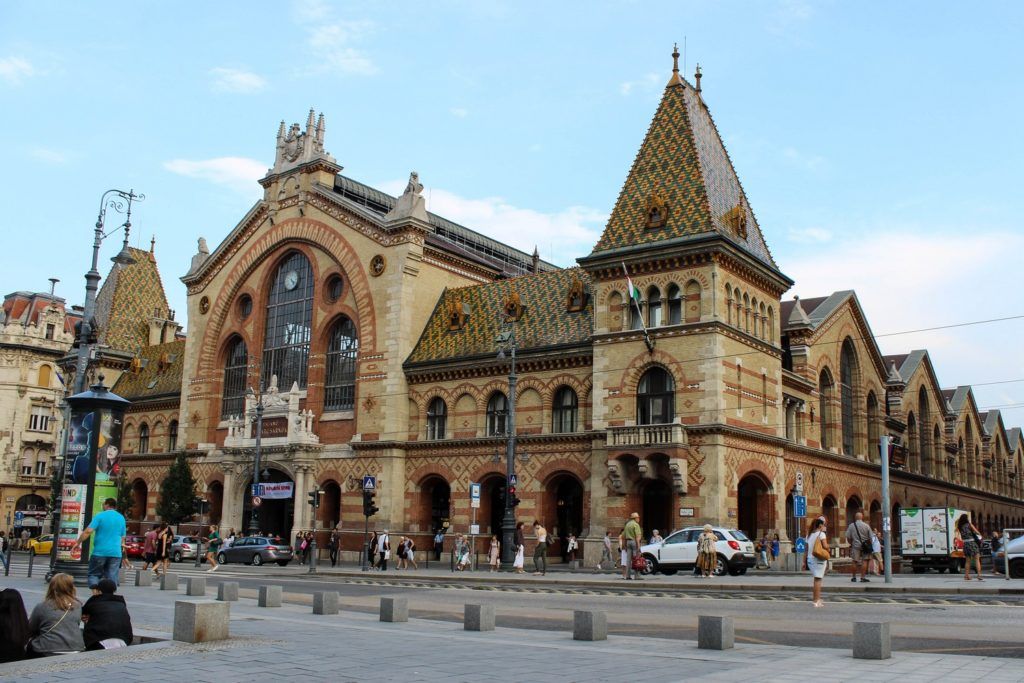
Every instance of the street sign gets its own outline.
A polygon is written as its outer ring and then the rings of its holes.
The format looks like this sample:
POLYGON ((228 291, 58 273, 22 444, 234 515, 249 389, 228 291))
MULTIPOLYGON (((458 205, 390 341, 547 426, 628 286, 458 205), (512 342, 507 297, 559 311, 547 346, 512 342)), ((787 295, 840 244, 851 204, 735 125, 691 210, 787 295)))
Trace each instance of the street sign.
POLYGON ((16 511, 14 515, 14 517, 15 521, 20 522, 24 519, 24 515, 25 516, 23 511, 16 511))
POLYGON ((802 518, 806 517, 806 496, 800 495, 793 496, 794 517, 798 518, 802 518))
POLYGON ((376 486, 376 477, 372 475, 364 475, 362 485, 363 491, 375 491, 377 487, 376 486))
POLYGON ((513 473, 509 475, 508 480, 508 484, 511 486, 517 486, 518 482, 517 475, 513 473))
POLYGON ((795 542, 795 549, 797 553, 806 553, 807 547, 806 540, 800 536, 795 542))
POLYGON ((473 535, 479 535, 480 532, 480 528, 479 524, 474 524, 470 525, 470 534, 473 535))
POLYGON ((259 507, 262 503, 262 498, 258 496, 254 496, 252 499, 252 503, 253 507, 259 507))
POLYGON ((795 489, 796 493, 802 493, 803 491, 804 476, 802 472, 797 472, 796 475, 795 489))
POLYGON ((471 483, 470 488, 471 508, 480 508, 481 489, 481 485, 478 483, 471 483))

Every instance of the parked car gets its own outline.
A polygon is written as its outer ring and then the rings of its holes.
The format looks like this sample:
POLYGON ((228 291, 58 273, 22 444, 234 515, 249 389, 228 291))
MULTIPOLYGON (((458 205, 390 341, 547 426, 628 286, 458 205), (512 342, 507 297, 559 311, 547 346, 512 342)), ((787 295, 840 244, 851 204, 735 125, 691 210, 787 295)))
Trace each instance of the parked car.
POLYGON ((52 534, 47 534, 38 537, 32 538, 27 541, 27 548, 30 554, 37 555, 46 555, 50 554, 52 548, 53 538, 52 534))
POLYGON ((144 539, 142 536, 134 535, 126 535, 124 545, 127 558, 143 558, 144 539))
MULTIPOLYGON (((697 560, 697 541, 704 528, 695 526, 672 533, 659 543, 645 545, 641 547, 641 553, 647 565, 646 573, 660 572, 669 576, 680 570, 692 570, 697 560)), ((714 573, 720 576, 728 573, 733 576, 745 574, 748 568, 756 566, 756 559, 753 543, 739 530, 714 526, 713 531, 718 539, 716 543, 717 559, 714 573)))
POLYGON ((293 548, 280 538, 262 537, 243 537, 236 538, 231 547, 221 549, 217 556, 217 561, 222 564, 232 562, 250 564, 259 566, 267 562, 275 562, 281 566, 286 566, 293 557, 293 548))
POLYGON ((179 535, 174 535, 170 556, 172 561, 179 562, 188 559, 194 560, 199 548, 199 541, 196 537, 179 535))
POLYGON ((998 550, 993 556, 993 564, 998 567, 1001 572, 1005 566, 1005 558, 1009 557, 1009 576, 1012 578, 1024 578, 1024 536, 1010 540, 1005 549, 998 550))

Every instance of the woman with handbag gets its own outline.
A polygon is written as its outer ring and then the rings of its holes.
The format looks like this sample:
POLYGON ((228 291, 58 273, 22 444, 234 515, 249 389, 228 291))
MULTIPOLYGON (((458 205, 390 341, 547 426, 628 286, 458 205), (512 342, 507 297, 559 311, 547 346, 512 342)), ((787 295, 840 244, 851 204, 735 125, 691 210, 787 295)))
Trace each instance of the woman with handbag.
POLYGON ((824 517, 819 517, 812 523, 810 532, 807 538, 807 555, 806 560, 808 569, 812 572, 813 580, 813 605, 817 608, 823 607, 824 603, 821 598, 822 581, 828 566, 828 561, 831 555, 826 534, 826 521, 824 517))
POLYGON ((980 533, 977 529, 971 522, 968 514, 964 513, 957 519, 956 527, 960 534, 964 547, 965 563, 964 567, 965 573, 964 580, 971 580, 970 572, 973 559, 976 570, 976 577, 979 582, 984 580, 981 575, 980 554, 980 545, 981 537, 980 533))
POLYGON ((697 564, 701 571, 702 578, 711 578, 714 574, 717 556, 716 547, 717 537, 713 530, 712 524, 705 524, 702 532, 699 536, 697 542, 697 547, 698 557, 697 564))

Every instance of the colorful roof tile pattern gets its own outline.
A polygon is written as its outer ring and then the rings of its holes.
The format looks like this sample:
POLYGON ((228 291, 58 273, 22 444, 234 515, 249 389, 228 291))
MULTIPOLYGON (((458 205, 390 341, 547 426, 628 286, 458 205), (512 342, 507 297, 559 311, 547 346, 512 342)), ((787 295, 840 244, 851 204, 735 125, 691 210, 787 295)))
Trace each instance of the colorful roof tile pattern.
POLYGON ((184 338, 174 341, 142 348, 133 367, 121 375, 112 390, 116 394, 134 402, 146 399, 171 395, 176 397, 180 395, 183 375, 185 343, 184 338))
POLYGON ((589 345, 592 331, 593 313, 589 276, 578 267, 562 270, 533 274, 491 283, 447 290, 443 293, 416 346, 406 361, 407 365, 481 356, 495 356, 498 350, 495 337, 509 328, 505 321, 504 307, 507 299, 517 292, 523 311, 516 325, 517 352, 569 344, 589 345), (568 301, 570 289, 577 280, 583 285, 585 303, 581 311, 569 312, 568 301), (460 329, 451 330, 450 312, 464 311, 468 305, 468 313, 460 329))
POLYGON ((593 254, 683 237, 716 232, 725 236, 762 262, 777 267, 767 246, 718 131, 702 98, 686 80, 674 76, 668 85, 603 233, 594 250, 593 254), (649 207, 652 201, 663 201, 668 213, 658 227, 649 227, 649 207))
POLYGON ((149 344, 149 319, 155 316, 163 318, 169 317, 169 307, 153 252, 134 248, 128 248, 137 262, 131 265, 114 265, 102 286, 97 298, 96 319, 100 329, 99 342, 117 350, 133 352, 149 344))

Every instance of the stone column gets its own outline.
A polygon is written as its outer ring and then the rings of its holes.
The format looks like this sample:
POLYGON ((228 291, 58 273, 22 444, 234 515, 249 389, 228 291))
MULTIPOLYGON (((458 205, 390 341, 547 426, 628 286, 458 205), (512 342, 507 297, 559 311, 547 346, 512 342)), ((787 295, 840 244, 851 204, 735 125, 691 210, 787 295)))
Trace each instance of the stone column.
POLYGON ((596 440, 592 443, 590 463, 590 476, 586 485, 589 490, 590 498, 590 515, 589 534, 583 539, 583 567, 595 567, 601 558, 604 534, 608 527, 608 491, 604 481, 607 474, 607 452, 603 447, 605 442, 596 440))
POLYGON ((306 467, 302 466, 295 466, 293 513, 293 526, 288 542, 293 543, 299 531, 305 528, 306 495, 305 474, 306 467))
POLYGON ((221 515, 222 537, 229 528, 235 528, 237 532, 241 532, 241 518, 237 511, 241 510, 235 489, 236 484, 234 464, 222 464, 223 476, 223 489, 221 515))

